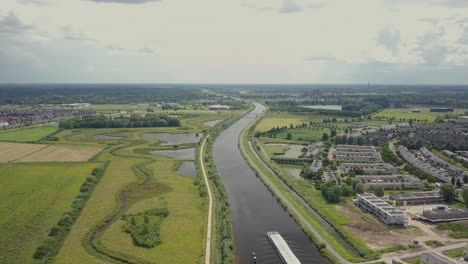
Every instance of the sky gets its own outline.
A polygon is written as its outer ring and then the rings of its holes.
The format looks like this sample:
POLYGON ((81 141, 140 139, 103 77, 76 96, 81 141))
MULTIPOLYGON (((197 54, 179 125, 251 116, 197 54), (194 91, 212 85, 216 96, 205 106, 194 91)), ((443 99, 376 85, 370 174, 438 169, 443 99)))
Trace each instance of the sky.
POLYGON ((333 83, 426 84, 468 84, 468 0, 247 0, 0 0, 0 83, 258 83, 333 83))

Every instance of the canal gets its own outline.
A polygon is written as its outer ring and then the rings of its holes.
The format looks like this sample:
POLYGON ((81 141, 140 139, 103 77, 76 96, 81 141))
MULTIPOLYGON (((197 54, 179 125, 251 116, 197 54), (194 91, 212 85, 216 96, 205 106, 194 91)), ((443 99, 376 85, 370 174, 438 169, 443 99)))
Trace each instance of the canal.
POLYGON ((280 232, 292 250, 302 263, 331 263, 328 259, 321 256, 318 250, 308 237, 283 208, 277 200, 256 176, 241 155, 238 145, 238 139, 241 131, 266 110, 262 104, 255 104, 255 109, 249 114, 245 116, 222 133, 215 141, 213 152, 215 162, 229 197, 231 207, 234 237, 236 252, 236 263, 251 263, 252 252, 256 252, 258 264, 274 264, 282 263, 265 235, 271 230, 280 232))

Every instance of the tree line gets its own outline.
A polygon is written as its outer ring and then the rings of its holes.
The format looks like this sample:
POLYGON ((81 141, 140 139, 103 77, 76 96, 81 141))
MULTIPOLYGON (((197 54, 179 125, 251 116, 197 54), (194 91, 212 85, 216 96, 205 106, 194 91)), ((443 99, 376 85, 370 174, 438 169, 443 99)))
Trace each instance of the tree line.
POLYGON ((176 127, 180 126, 180 120, 174 117, 168 115, 162 114, 161 115, 155 114, 146 114, 145 116, 135 115, 131 115, 130 117, 122 116, 114 118, 102 115, 87 117, 76 117, 62 121, 59 125, 60 129, 88 128, 120 128, 143 127, 176 127))

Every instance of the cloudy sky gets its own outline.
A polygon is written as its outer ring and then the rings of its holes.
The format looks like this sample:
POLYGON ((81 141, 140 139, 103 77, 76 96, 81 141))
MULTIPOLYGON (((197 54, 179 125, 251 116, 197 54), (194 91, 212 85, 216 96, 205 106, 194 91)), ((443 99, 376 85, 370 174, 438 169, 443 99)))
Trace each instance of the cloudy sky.
POLYGON ((202 83, 368 83, 421 84, 468 84, 468 0, 250 0, 0 0, 0 83, 22 82, 63 83, 71 82, 202 83))

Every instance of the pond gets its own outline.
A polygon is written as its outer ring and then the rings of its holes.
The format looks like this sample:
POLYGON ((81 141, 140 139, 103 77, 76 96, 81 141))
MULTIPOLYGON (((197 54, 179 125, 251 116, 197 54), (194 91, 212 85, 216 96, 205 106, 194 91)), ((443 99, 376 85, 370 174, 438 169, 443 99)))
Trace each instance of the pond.
POLYGON ((340 111, 342 110, 342 106, 340 105, 304 105, 300 107, 312 109, 334 110, 338 110, 340 111))
POLYGON ((303 152, 302 151, 303 148, 308 146, 296 144, 292 144, 274 143, 269 143, 265 145, 267 145, 274 146, 272 145, 278 146, 282 146, 289 147, 289 149, 282 155, 277 155, 280 157, 294 158, 298 158, 303 152))
POLYGON ((157 155, 164 156, 177 159, 194 159, 195 155, 195 148, 185 148, 187 149, 183 149, 163 150, 155 150, 148 152, 151 154, 157 155))
POLYGON ((197 135, 195 134, 182 134, 160 133, 146 133, 142 135, 143 137, 148 139, 152 139, 165 142, 161 145, 174 145, 192 143, 198 143, 202 136, 202 134, 197 135))
POLYGON ((176 173, 180 175, 193 177, 197 176, 196 167, 194 162, 183 162, 179 167, 176 173))
POLYGON ((98 134, 100 135, 95 135, 94 138, 100 140, 119 140, 125 138, 121 136, 116 136, 104 134, 98 134))
POLYGON ((292 176, 296 177, 294 178, 302 179, 300 175, 300 174, 302 170, 300 167, 283 166, 282 166, 286 172, 292 176))
POLYGON ((210 127, 214 127, 215 125, 221 121, 222 120, 211 120, 213 121, 208 121, 204 123, 204 125, 210 127))

